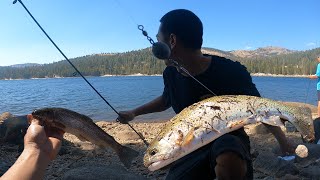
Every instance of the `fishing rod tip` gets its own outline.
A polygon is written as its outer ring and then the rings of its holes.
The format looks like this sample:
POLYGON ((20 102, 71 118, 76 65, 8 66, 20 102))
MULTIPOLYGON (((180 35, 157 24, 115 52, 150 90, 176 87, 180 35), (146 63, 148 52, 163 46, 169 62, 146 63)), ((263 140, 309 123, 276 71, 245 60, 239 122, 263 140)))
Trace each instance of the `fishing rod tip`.
POLYGON ((19 0, 14 0, 13 3, 13 4, 17 4, 15 3, 19 0))

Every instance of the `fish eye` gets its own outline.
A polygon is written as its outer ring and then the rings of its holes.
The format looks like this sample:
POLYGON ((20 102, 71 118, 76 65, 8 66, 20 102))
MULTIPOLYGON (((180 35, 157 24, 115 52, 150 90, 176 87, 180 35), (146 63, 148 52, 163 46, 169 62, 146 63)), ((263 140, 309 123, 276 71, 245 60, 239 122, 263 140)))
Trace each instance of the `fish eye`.
POLYGON ((158 150, 154 149, 150 151, 152 152, 148 153, 152 156, 153 156, 158 152, 156 151, 158 150))

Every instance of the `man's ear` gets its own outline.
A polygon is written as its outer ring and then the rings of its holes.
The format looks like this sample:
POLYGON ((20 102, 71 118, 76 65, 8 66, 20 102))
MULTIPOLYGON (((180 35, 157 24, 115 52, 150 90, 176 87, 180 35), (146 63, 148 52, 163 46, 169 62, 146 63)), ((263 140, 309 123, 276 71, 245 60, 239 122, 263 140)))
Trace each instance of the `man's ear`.
POLYGON ((177 39, 175 34, 171 33, 169 39, 170 48, 172 49, 176 46, 177 42, 177 39))

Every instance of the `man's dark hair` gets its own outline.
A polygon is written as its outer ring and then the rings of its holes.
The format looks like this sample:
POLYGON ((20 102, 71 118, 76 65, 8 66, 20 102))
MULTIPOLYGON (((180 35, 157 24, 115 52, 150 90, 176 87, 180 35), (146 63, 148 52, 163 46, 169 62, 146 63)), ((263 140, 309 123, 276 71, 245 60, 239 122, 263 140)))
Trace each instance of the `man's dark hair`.
POLYGON ((177 37, 182 43, 185 48, 196 49, 200 49, 202 45, 203 26, 201 20, 192 12, 188 10, 182 9, 178 9, 169 12, 164 15, 160 20, 162 24, 160 31, 165 35, 167 36, 171 34, 172 33, 176 35, 177 37))

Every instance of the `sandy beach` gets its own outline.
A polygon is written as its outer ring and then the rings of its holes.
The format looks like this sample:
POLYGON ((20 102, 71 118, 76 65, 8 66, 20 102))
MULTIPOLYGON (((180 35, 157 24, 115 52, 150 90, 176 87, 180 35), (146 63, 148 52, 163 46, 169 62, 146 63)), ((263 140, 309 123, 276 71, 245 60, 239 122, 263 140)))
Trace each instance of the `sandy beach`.
MULTIPOLYGON (((117 141, 123 145, 131 147, 140 152, 140 155, 134 160, 130 169, 125 169, 112 149, 100 149, 89 142, 83 142, 73 135, 65 133, 63 144, 58 157, 49 166, 46 173, 45 179, 164 179, 168 170, 159 170, 151 173, 143 164, 143 156, 146 149, 145 145, 133 131, 127 125, 114 122, 99 121, 95 123, 106 132, 114 137, 117 141)), ((279 148, 276 140, 273 135, 268 132, 262 124, 246 125, 245 130, 249 135, 251 142, 251 152, 254 164, 254 179, 310 179, 311 175, 305 173, 305 168, 320 168, 320 163, 315 161, 314 159, 310 159, 302 165, 301 162, 294 162, 293 166, 298 167, 298 171, 285 171, 285 174, 279 174, 280 170, 268 170, 269 166, 264 169, 261 164, 261 156, 270 156, 271 161, 274 156, 276 162, 279 152, 279 148)), ((165 120, 158 122, 133 122, 130 124, 150 142, 166 124, 165 120)), ((19 155, 18 146, 5 143, 0 145, 0 172, 4 165, 8 167, 12 165, 19 155)), ((288 138, 297 144, 302 143, 299 133, 295 132, 286 133, 288 138)), ((311 105, 314 114, 315 112, 315 107, 311 105)))

